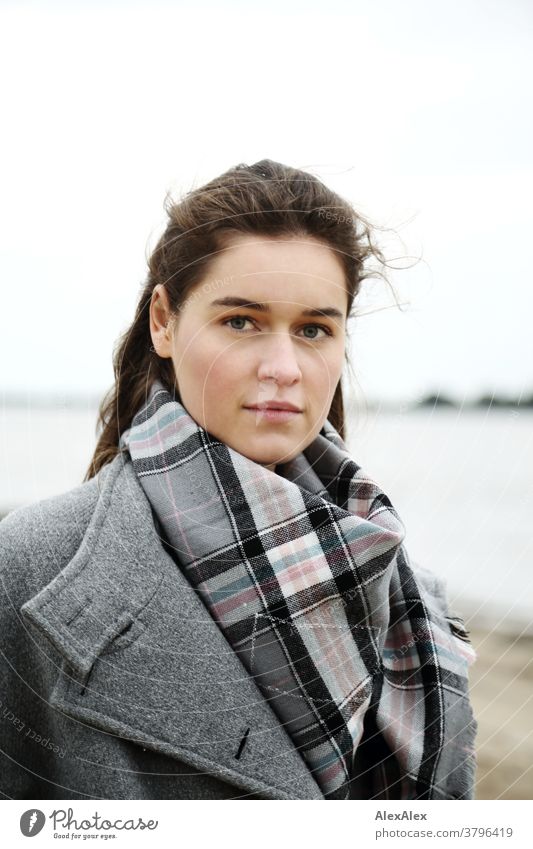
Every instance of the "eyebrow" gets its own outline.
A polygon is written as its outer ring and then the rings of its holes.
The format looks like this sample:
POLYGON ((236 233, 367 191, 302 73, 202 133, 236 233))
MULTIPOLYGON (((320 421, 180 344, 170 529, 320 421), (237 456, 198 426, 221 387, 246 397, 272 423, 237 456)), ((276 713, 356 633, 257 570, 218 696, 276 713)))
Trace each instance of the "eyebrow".
MULTIPOLYGON (((209 306, 212 307, 220 306, 233 307, 238 307, 240 306, 266 313, 270 313, 271 309, 267 304, 255 302, 252 302, 245 298, 233 296, 227 296, 212 301, 209 306)), ((323 316, 343 320, 345 315, 335 307, 325 307, 320 309, 307 309, 302 311, 300 315, 309 316, 323 316)))

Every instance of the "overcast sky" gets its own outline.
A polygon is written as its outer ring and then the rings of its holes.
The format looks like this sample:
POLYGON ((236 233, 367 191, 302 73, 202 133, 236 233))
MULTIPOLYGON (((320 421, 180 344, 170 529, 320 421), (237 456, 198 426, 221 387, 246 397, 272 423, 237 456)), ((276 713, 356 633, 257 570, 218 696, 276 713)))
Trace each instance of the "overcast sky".
POLYGON ((487 392, 530 393, 533 387, 533 290, 530 260, 533 191, 531 94, 533 4, 527 0, 365 1, 196 4, 145 2, 18 2, 0 7, 0 69, 2 80, 1 234, 2 315, 0 329, 0 388, 100 393, 110 384, 112 343, 131 321, 146 269, 145 257, 164 226, 163 199, 168 188, 179 195, 237 164, 267 157, 313 172, 380 225, 394 228, 398 236, 390 241, 390 255, 423 256, 414 268, 390 275, 397 292, 410 307, 381 309, 392 301, 384 284, 369 289, 368 310, 353 326, 353 365, 367 397, 399 398, 434 391, 468 397, 487 392))

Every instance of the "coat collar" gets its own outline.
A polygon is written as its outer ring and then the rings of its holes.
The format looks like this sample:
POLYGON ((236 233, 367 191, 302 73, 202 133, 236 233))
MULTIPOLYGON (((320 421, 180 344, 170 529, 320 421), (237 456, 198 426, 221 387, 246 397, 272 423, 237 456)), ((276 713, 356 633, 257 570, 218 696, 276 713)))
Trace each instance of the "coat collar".
POLYGON ((70 716, 109 733, 117 734, 236 785, 244 796, 255 793, 270 799, 324 799, 320 788, 274 712, 177 565, 166 552, 157 533, 151 508, 138 482, 129 457, 120 454, 97 476, 98 500, 76 555, 49 584, 21 607, 21 614, 59 650, 65 661, 50 700, 51 704, 70 716))

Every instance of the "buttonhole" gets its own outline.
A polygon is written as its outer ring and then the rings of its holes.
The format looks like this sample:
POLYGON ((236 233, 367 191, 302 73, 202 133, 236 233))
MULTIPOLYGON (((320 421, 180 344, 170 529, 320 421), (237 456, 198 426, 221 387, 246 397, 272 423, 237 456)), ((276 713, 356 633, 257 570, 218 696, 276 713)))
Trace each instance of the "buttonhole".
POLYGON ((235 756, 236 759, 239 759, 242 753, 244 747, 246 743, 247 738, 251 728, 247 728, 243 737, 241 741, 237 752, 235 756))

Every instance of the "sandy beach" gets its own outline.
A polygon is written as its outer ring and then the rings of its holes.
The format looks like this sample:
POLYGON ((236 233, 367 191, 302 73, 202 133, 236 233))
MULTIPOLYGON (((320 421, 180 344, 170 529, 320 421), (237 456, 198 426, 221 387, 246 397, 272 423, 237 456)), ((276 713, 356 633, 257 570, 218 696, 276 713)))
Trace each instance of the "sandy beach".
POLYGON ((470 667, 470 684, 472 705, 478 724, 477 750, 478 764, 475 798, 489 800, 506 799, 533 800, 533 635, 513 635, 492 630, 486 626, 469 622, 472 642, 478 655, 476 662, 470 667))

